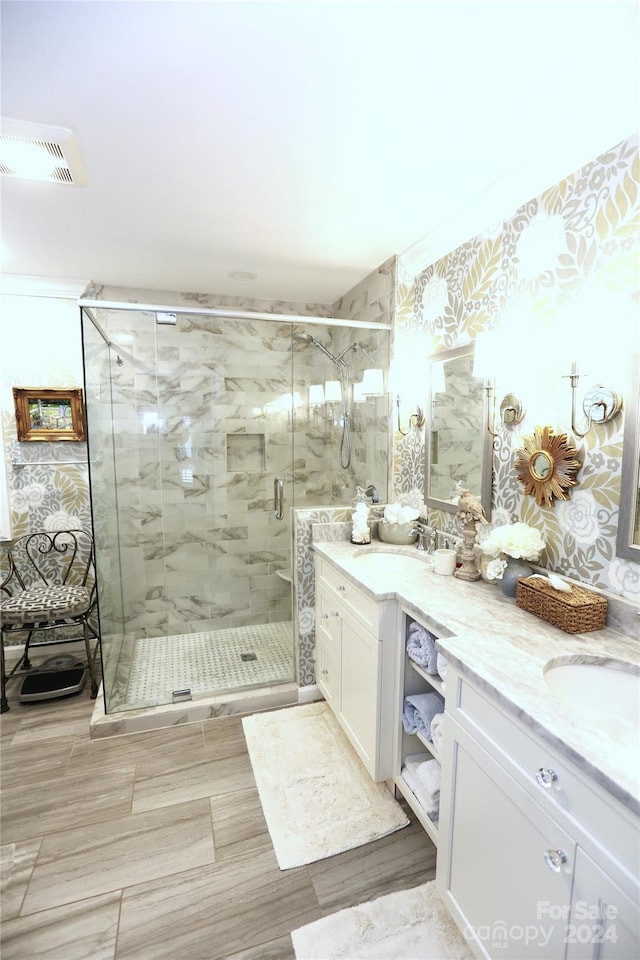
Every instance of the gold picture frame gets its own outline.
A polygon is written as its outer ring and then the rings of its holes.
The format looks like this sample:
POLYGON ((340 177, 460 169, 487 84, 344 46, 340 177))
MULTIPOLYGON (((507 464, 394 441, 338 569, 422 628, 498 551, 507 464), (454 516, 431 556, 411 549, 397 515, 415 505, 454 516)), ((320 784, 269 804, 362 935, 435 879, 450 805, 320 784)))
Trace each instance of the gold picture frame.
POLYGON ((569 492, 577 483, 577 474, 581 467, 576 448, 571 445, 566 434, 554 435, 553 428, 546 426, 542 428, 537 426, 532 437, 523 437, 523 449, 516 453, 515 467, 518 478, 523 485, 526 494, 534 496, 537 504, 541 506, 553 507, 555 499, 565 500, 569 498, 569 492))
POLYGON ((83 391, 79 388, 60 389, 38 388, 22 388, 14 387, 13 392, 18 441, 84 441, 86 437, 83 397, 83 391))

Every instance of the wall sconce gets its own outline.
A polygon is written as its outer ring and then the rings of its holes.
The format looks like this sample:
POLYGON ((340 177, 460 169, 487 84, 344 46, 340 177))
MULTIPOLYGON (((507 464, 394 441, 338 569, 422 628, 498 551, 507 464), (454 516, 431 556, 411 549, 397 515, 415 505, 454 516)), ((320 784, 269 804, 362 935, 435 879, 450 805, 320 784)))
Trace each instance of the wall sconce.
POLYGON ((571 389, 571 429, 575 436, 581 439, 587 435, 594 424, 604 424, 615 418, 622 408, 622 397, 613 389, 603 385, 597 385, 588 390, 583 399, 583 411, 586 418, 586 429, 582 431, 578 430, 575 423, 576 415, 576 393, 580 376, 577 362, 573 361, 571 365, 571 373, 566 376, 570 379, 571 389))
POLYGON ((403 431, 401 427, 400 412, 400 404, 401 400, 398 394, 396 398, 397 414, 397 430, 402 436, 406 436, 412 428, 419 429, 423 427, 425 422, 424 414, 419 404, 416 408, 416 412, 409 416, 409 426, 407 431, 403 431))
POLYGON ((342 402, 342 391, 340 381, 336 380, 330 380, 325 382, 324 389, 324 396, 327 407, 327 420, 332 421, 334 420, 334 404, 342 402))
POLYGON ((330 381, 326 381, 324 387, 324 396, 325 402, 329 403, 340 402, 342 398, 341 383, 335 379, 330 381))
MULTIPOLYGON (((496 372, 502 353, 499 331, 487 331, 477 335, 475 343, 473 375, 485 382, 483 387, 487 395, 487 419, 486 428, 492 437, 498 436, 500 431, 495 429, 495 388, 494 384, 496 372)), ((526 412, 522 403, 516 395, 510 392, 504 396, 500 406, 500 415, 502 426, 514 426, 523 421, 526 412)))
POLYGON ((309 386, 309 406, 313 413, 314 427, 318 426, 319 409, 325 402, 325 396, 323 384, 313 384, 309 386))
POLYGON ((430 374, 431 378, 431 391, 432 403, 435 403, 435 394, 446 392, 446 387, 444 365, 443 361, 431 363, 431 370, 430 374))
POLYGON ((367 397, 380 396, 384 395, 384 382, 382 369, 365 369, 363 373, 363 377, 361 389, 363 395, 367 397))
POLYGON ((322 405, 325 401, 324 387, 320 384, 314 384, 309 386, 309 406, 317 406, 322 405))
POLYGON ((408 430, 404 431, 401 426, 400 410, 401 398, 401 393, 409 391, 414 395, 417 393, 416 386, 424 377, 423 366, 425 362, 424 358, 418 353, 409 354, 406 350, 402 356, 395 355, 392 360, 389 371, 388 386, 389 392, 396 394, 397 422, 397 431, 401 436, 405 436, 413 429, 419 429, 423 427, 425 422, 424 412, 417 402, 415 411, 409 415, 408 430))

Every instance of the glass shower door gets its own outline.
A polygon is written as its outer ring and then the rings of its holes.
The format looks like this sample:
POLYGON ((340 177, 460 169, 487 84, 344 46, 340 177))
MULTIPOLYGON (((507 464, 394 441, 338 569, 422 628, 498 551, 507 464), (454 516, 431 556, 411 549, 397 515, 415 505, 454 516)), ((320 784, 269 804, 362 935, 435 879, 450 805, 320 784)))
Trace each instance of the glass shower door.
POLYGON ((82 309, 83 356, 85 375, 85 416, 91 427, 88 438, 88 450, 92 517, 96 562, 98 601, 98 612, 100 621, 103 692, 113 692, 128 681, 128 659, 125 641, 124 609, 120 560, 115 450, 112 423, 111 365, 115 358, 102 332, 82 309))
MULTIPOLYGON (((97 318, 112 345, 110 367, 112 437, 115 456, 112 497, 118 533, 103 549, 120 563, 125 637, 118 663, 118 681, 105 690, 107 713, 294 680, 290 570, 293 445, 291 325, 261 320, 241 321, 178 314, 175 324, 157 324, 155 314, 133 309, 101 309, 97 318), (274 479, 283 478, 284 501, 278 518, 274 510, 274 479)), ((96 413, 87 408, 90 439, 100 423, 96 413)), ((93 376, 94 358, 87 353, 87 380, 93 376)))

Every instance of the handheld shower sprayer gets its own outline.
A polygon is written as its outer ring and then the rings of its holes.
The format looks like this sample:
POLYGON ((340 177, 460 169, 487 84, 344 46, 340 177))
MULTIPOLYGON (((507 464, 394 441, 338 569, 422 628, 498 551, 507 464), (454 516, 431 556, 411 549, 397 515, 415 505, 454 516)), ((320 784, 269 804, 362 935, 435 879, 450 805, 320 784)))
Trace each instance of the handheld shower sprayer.
POLYGON ((331 353, 326 346, 309 334, 305 333, 294 333, 294 339, 314 345, 318 349, 339 368, 342 397, 342 432, 339 455, 339 461, 341 468, 346 469, 351 465, 350 413, 348 407, 349 385, 349 367, 344 357, 351 351, 357 351, 360 346, 356 343, 351 344, 336 356, 331 353))

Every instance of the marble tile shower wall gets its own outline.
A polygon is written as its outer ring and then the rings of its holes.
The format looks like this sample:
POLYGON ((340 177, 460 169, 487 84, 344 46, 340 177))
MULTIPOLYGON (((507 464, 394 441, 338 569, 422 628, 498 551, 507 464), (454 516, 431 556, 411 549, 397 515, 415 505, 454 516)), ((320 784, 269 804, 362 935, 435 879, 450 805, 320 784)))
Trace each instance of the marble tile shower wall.
MULTIPOLYGON (((308 402, 308 385, 340 378, 335 365, 312 345, 294 342, 294 389, 300 393, 302 403, 296 413, 294 478, 296 506, 350 504, 357 485, 366 487, 373 482, 382 496, 386 495, 388 467, 388 398, 372 397, 354 404, 352 391, 349 398, 351 462, 347 468, 347 447, 341 426, 342 408, 340 403, 310 409, 308 402)), ((362 381, 363 371, 370 366, 386 369, 388 362, 388 332, 365 329, 331 328, 321 331, 309 326, 308 330, 336 356, 353 344, 358 348, 344 356, 348 362, 350 391, 354 384, 362 381)))
POLYGON ((127 322, 131 342, 124 366, 113 371, 119 521, 126 619, 129 635, 175 634, 291 618, 289 588, 276 571, 290 567, 287 527, 275 520, 271 511, 273 476, 291 471, 290 434, 285 412, 268 406, 289 390, 290 342, 278 334, 277 324, 271 326, 268 340, 260 323, 220 322, 181 316, 176 326, 157 326, 148 315, 117 313, 108 316, 109 336, 115 337, 114 326, 127 322), (269 353, 275 369, 265 372, 264 351, 269 353))

